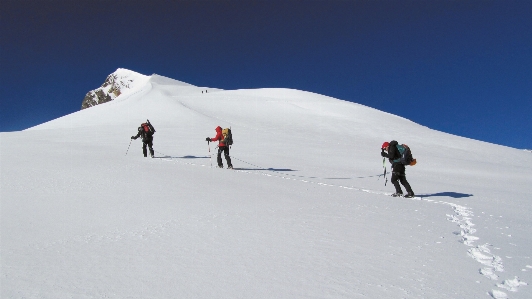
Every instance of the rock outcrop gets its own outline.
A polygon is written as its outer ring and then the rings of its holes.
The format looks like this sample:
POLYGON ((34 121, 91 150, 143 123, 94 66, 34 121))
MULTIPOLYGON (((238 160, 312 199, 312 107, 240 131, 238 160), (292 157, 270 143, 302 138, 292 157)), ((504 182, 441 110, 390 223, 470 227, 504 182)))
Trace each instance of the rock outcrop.
POLYGON ((126 69, 116 69, 118 70, 108 76, 102 86, 88 92, 82 102, 81 109, 85 109, 97 105, 111 101, 115 99, 123 93, 132 89, 140 84, 144 84, 149 77, 126 69))

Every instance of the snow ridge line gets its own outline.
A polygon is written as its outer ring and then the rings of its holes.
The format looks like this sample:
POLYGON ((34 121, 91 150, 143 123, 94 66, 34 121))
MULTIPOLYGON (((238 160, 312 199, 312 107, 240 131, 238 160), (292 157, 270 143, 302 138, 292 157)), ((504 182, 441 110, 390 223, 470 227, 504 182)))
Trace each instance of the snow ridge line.
MULTIPOLYGON (((446 214, 447 220, 457 224, 461 229, 453 234, 461 236, 461 243, 472 248, 468 249, 468 255, 486 267, 479 269, 479 273, 491 280, 496 280, 500 277, 494 272, 503 272, 504 268, 502 260, 499 256, 492 254, 489 249, 492 245, 488 243, 474 247, 473 243, 480 239, 472 235, 477 231, 472 227, 476 225, 470 221, 474 215, 470 208, 443 201, 437 201, 420 197, 415 197, 411 200, 415 200, 451 206, 454 211, 454 215, 446 214)), ((329 187, 336 187, 344 189, 389 196, 393 193, 390 193, 351 186, 346 186, 330 184, 297 178, 293 175, 288 175, 274 169, 266 169, 231 156, 231 158, 259 168, 257 171, 251 171, 234 169, 234 171, 243 173, 273 177, 329 187), (280 174, 279 175, 271 174, 271 172, 280 174), (264 170, 270 172, 265 174, 264 170)), ((499 288, 505 289, 513 292, 517 292, 519 286, 528 285, 526 282, 522 282, 516 275, 513 279, 508 279, 496 285, 499 288)), ((494 289, 486 293, 495 299, 507 299, 508 297, 506 293, 498 289, 494 289)), ((198 164, 176 160, 179 163, 196 166, 198 164)), ((162 154, 171 161, 175 160, 173 157, 162 154)), ((214 154, 209 155, 211 158, 214 154)), ((199 164, 204 167, 208 166, 199 164)))

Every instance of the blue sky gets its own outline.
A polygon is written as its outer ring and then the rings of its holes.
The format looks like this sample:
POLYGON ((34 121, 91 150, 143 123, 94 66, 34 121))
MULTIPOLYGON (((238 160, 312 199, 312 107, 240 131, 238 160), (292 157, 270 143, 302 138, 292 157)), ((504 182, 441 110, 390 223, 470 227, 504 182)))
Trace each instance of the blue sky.
POLYGON ((118 68, 124 68, 148 75, 155 73, 196 85, 230 89, 281 87, 305 90, 359 103, 410 119, 427 127, 457 135, 512 147, 532 149, 531 115, 532 107, 532 1, 250 1, 69 1, 45 1, 3 0, 0 12, 0 131, 21 130, 79 110, 85 94, 101 85, 107 76, 118 68))

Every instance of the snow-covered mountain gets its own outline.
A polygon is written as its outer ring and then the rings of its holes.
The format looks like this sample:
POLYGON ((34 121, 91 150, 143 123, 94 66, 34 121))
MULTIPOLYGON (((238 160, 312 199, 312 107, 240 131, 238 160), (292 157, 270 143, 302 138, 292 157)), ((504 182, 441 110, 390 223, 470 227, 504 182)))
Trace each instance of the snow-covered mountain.
POLYGON ((145 84, 149 77, 126 69, 119 68, 107 77, 101 87, 88 92, 82 102, 81 109, 89 108, 93 106, 111 101, 122 94, 133 89, 137 86, 141 86, 145 84))
POLYGON ((451 135, 369 107, 304 91, 283 89, 225 90, 195 86, 161 76, 141 76, 115 99, 20 132, 0 133, 1 298, 402 298, 532 298, 532 243, 531 198, 532 156, 528 152, 451 135), (380 144, 395 139, 410 146, 418 164, 407 169, 407 177, 418 197, 413 199, 393 198, 389 170, 385 179, 380 144), (215 168, 216 144, 204 142, 206 137, 214 137, 216 126, 232 127, 234 143, 230 151, 235 170, 215 168), (156 158, 143 158, 140 140, 129 139, 146 118, 155 126, 154 146, 156 158))
MULTIPOLYGON (((87 108, 114 100, 121 95, 126 95, 145 85, 150 77, 127 69, 120 68, 111 74, 108 75, 101 87, 88 92, 82 102, 81 109, 87 108)), ((173 79, 174 84, 185 86, 191 86, 190 84, 182 82, 173 79)))

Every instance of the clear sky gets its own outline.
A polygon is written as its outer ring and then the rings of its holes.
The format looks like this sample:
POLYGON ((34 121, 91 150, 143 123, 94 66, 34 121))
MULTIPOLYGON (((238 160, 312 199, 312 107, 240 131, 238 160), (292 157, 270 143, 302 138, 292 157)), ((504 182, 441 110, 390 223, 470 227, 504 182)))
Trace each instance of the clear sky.
POLYGON ((48 1, 2 0, 0 11, 0 131, 21 130, 79 110, 85 93, 102 85, 107 75, 119 68, 125 68, 147 75, 154 73, 196 85, 230 89, 281 87, 305 90, 359 103, 401 116, 431 128, 457 135, 512 147, 532 149, 532 1, 436 1, 160 1, 88 1, 84 0, 48 1))

